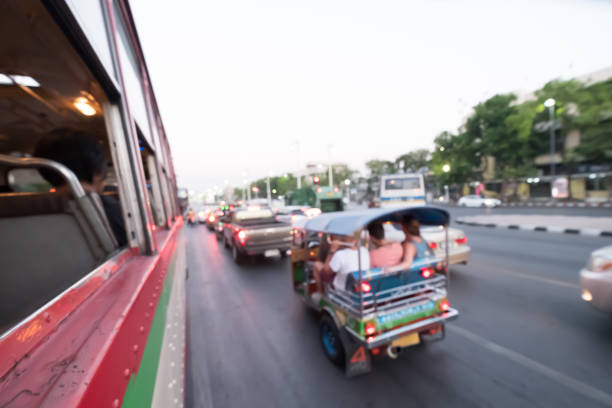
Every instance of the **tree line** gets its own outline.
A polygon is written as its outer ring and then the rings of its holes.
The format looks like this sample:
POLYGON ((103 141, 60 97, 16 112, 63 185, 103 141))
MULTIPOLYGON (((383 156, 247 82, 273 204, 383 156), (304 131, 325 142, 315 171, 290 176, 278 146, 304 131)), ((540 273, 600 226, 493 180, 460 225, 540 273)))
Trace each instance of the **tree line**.
MULTIPOLYGON (((564 168, 571 173, 580 163, 603 164, 612 162, 612 80, 587 85, 575 80, 553 80, 535 92, 533 99, 518 103, 515 93, 497 94, 475 106, 472 113, 456 132, 444 131, 435 137, 433 150, 419 149, 402 154, 393 160, 373 159, 365 163, 369 176, 356 178, 358 172, 345 166, 334 170, 333 179, 338 186, 347 178, 353 181, 367 181, 370 191, 372 184, 380 175, 401 172, 432 172, 440 185, 461 185, 474 181, 482 181, 486 173, 487 178, 502 181, 503 189, 523 179, 537 175, 535 157, 549 152, 549 128, 554 125, 557 138, 562 141, 572 131, 580 131, 580 143, 568 149, 563 149, 561 155, 564 168), (543 102, 550 98, 555 99, 553 123, 549 119, 549 113, 543 102), (445 165, 450 166, 450 172, 442 170, 445 165)), ((283 195, 297 188, 297 180, 292 174, 270 177, 271 188, 277 192, 273 196, 283 195)), ((266 177, 250 184, 260 190, 259 197, 266 197, 266 177)), ((328 185, 326 169, 319 174, 321 185, 328 185)), ((235 196, 241 197, 241 188, 235 188, 235 196)))

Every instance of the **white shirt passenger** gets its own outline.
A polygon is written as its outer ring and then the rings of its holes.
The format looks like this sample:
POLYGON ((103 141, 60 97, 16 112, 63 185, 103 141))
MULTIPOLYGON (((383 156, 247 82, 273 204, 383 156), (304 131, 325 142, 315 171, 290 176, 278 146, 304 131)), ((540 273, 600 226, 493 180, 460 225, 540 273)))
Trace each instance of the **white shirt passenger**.
MULTIPOLYGON (((358 253, 357 249, 345 248, 335 252, 330 261, 329 266, 336 274, 333 282, 336 289, 346 290, 346 285, 347 275, 351 273, 359 270, 359 266, 358 253)), ((367 270, 370 266, 370 261, 368 249, 360 246, 361 266, 362 270, 367 270)))

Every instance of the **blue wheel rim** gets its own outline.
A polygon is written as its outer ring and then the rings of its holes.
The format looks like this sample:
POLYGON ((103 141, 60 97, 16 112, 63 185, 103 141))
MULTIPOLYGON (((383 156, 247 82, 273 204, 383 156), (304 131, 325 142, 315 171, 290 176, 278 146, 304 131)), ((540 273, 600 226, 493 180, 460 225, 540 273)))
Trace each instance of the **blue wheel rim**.
POLYGON ((328 324, 324 324, 322 328, 322 338, 324 347, 326 351, 330 356, 335 357, 337 353, 337 342, 338 340, 332 329, 328 324))

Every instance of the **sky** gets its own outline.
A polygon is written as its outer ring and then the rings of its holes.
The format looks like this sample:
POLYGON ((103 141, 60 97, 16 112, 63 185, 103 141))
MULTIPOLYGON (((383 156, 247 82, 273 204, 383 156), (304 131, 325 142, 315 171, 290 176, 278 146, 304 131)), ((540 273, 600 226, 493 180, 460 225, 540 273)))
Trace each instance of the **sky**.
POLYGON ((271 174, 290 172, 309 162, 342 162, 363 171, 365 161, 376 158, 391 160, 411 150, 432 147, 434 137, 444 130, 456 130, 470 113, 471 107, 497 93, 534 91, 553 78, 570 78, 612 66, 609 41, 612 37, 612 1, 599 0, 376 0, 316 0, 302 1, 280 0, 131 0, 132 9, 171 149, 180 186, 203 192, 226 181, 234 186, 271 174))

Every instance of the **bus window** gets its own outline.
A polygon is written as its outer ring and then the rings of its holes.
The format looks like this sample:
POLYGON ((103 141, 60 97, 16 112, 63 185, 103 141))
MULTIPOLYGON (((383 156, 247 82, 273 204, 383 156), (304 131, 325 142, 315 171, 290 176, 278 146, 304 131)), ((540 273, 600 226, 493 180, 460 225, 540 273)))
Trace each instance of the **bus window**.
POLYGON ((398 174, 394 175, 385 175, 381 176, 380 196, 380 203, 381 207, 397 207, 423 205, 425 204, 425 193, 423 177, 421 174, 398 174))
POLYGON ((149 200, 148 200, 151 204, 152 213, 154 220, 156 226, 164 226, 166 223, 166 216, 161 189, 161 185, 159 181, 159 177, 157 173, 156 158, 152 150, 144 139, 139 138, 139 142, 140 156, 145 174, 145 178, 149 200))
POLYGON ((42 4, 37 2, 5 2, 0 5, 0 35, 11 40, 0 43, 0 93, 0 229, 0 334, 69 288, 118 251, 127 241, 115 166, 111 160, 109 136, 106 127, 103 106, 109 103, 104 91, 42 4))
POLYGON ((385 190, 412 190, 421 188, 420 182, 420 178, 416 177, 408 177, 404 178, 397 177, 393 178, 389 178, 385 180, 385 190))

